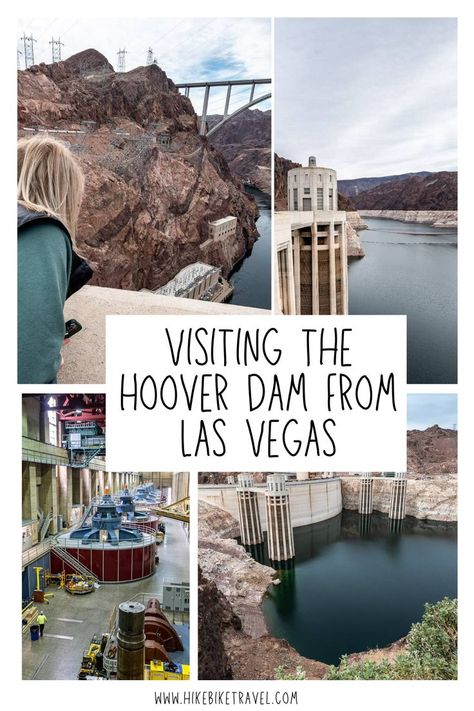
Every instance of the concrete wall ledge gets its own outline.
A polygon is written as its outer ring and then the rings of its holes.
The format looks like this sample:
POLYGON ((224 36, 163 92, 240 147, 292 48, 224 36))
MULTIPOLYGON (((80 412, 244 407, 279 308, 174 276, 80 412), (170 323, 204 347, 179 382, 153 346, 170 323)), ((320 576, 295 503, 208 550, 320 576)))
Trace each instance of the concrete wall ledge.
POLYGON ((105 315, 212 315, 228 317, 234 315, 263 315, 270 314, 268 310, 158 295, 152 293, 132 291, 93 286, 86 286, 66 301, 65 320, 74 318, 82 324, 83 330, 76 334, 63 349, 64 363, 58 375, 58 383, 78 383, 99 384, 105 382, 105 315))

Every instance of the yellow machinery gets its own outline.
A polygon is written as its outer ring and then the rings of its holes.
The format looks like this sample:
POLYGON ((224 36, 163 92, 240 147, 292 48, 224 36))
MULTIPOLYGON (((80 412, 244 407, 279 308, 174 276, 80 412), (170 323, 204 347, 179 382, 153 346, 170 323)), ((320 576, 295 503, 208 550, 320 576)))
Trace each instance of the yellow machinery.
POLYGON ((189 524, 189 496, 165 506, 152 507, 156 515, 181 521, 189 524))
POLYGON ((150 664, 149 680, 190 680, 190 665, 176 664, 171 662, 155 661, 151 661, 150 664))
POLYGON ((66 591, 72 594, 87 594, 92 592, 95 590, 94 581, 91 579, 78 574, 68 574, 66 577, 65 587, 66 591))
POLYGON ((101 651, 101 638, 95 635, 92 639, 88 649, 83 656, 80 670, 80 674, 90 675, 94 673, 95 667, 95 663, 97 654, 101 651))
POLYGON ((45 586, 53 585, 57 585, 61 589, 65 587, 66 581, 66 576, 64 570, 60 573, 52 573, 48 570, 45 570, 44 577, 45 582, 45 586))

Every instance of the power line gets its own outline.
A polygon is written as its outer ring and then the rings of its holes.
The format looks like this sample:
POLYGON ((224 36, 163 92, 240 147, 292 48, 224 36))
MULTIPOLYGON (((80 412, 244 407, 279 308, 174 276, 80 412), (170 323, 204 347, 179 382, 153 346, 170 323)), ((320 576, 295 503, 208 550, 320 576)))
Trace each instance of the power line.
POLYGON ((61 48, 64 44, 59 37, 56 41, 53 36, 49 44, 51 45, 52 53, 52 63, 61 62, 61 48))
POLYGON ((25 70, 34 65, 34 44, 37 40, 34 38, 32 34, 28 37, 24 32, 23 35, 20 39, 23 41, 24 53, 25 70))
POLYGON ((119 49, 117 53, 118 61, 118 67, 117 71, 120 73, 124 73, 126 71, 125 66, 125 56, 127 52, 127 51, 124 47, 123 49, 119 49))

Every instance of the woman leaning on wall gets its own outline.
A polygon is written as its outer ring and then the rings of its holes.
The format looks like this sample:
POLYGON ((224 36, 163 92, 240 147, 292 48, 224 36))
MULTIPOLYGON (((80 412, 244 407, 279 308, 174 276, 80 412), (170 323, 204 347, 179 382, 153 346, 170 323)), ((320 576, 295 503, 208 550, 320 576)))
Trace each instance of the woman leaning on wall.
POLYGON ((20 139, 18 145, 18 383, 55 383, 61 362, 61 351, 65 337, 64 308, 65 300, 91 278, 92 271, 87 263, 75 253, 75 238, 84 185, 84 178, 79 164, 65 145, 49 137, 34 136, 28 139, 20 139))

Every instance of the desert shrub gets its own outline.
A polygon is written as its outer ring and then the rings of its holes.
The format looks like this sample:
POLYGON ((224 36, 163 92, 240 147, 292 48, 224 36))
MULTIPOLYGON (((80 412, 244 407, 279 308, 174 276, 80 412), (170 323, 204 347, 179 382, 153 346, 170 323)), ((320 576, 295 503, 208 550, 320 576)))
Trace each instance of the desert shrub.
POLYGON ((338 667, 331 666, 327 679, 338 680, 371 680, 457 679, 457 600, 446 598, 437 603, 426 603, 422 620, 418 623, 413 624, 407 637, 406 650, 392 662, 386 659, 379 662, 369 661, 351 664, 344 655, 338 667))
POLYGON ((294 674, 289 673, 284 665, 280 665, 274 669, 275 679, 278 680, 306 680, 306 672, 301 666, 297 666, 294 674))

